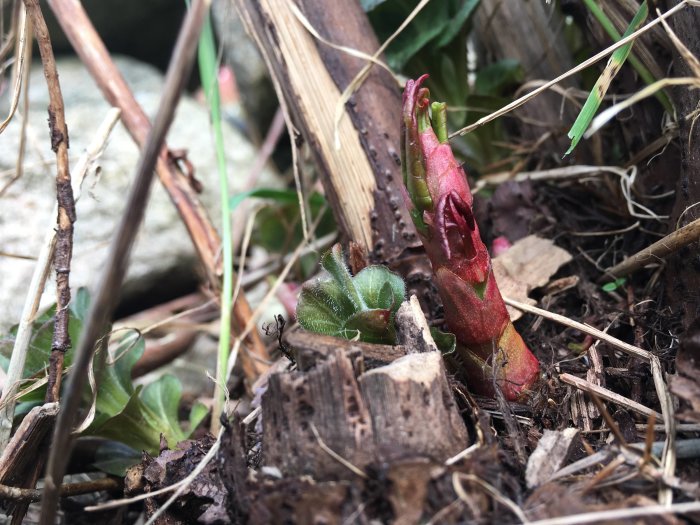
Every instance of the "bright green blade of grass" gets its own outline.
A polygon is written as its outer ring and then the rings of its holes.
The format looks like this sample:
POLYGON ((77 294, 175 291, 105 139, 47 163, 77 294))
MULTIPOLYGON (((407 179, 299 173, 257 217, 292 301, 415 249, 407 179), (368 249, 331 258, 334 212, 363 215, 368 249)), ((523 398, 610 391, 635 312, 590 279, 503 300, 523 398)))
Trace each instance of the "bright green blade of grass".
MULTIPOLYGON (((613 40, 618 41, 622 38, 613 23, 608 17, 598 4, 596 0, 584 0, 584 2, 591 13, 597 20, 606 32, 613 40)), ((642 79, 647 85, 651 85, 657 80, 641 61, 636 57, 633 51, 628 58, 629 62, 642 79)), ((662 90, 654 94, 664 107, 667 112, 672 115, 674 113, 674 109, 668 97, 662 90)))
MULTIPOLYGON (((633 45, 632 41, 618 49, 612 54, 605 68, 596 82, 577 118, 567 135, 571 140, 571 145, 565 154, 570 154, 577 145, 597 112, 611 82, 617 74, 629 55, 633 45)), ((646 19, 648 15, 647 1, 645 0, 640 7, 624 33, 623 38, 628 36, 639 28, 646 19)))
POLYGON ((214 134, 218 173, 219 173, 219 190, 221 202, 222 224, 222 245, 223 279, 221 294, 220 332, 217 359, 216 381, 211 430, 215 434, 220 423, 220 416, 225 400, 225 388, 230 349, 231 333, 231 321, 233 286, 233 257, 231 220, 228 183, 223 136, 217 71, 218 67, 215 42, 210 15, 207 15, 199 41, 198 62, 202 86, 210 112, 211 122, 214 134))

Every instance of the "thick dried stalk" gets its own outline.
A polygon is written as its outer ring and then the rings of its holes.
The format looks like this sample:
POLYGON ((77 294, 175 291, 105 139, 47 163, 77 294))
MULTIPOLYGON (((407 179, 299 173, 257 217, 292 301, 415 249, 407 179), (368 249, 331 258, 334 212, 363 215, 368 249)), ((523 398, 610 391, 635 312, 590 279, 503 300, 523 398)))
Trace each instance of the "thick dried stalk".
POLYGON ((166 134, 172 122, 179 98, 192 67, 197 41, 205 14, 211 0, 197 0, 187 15, 178 39, 166 77, 163 94, 153 126, 147 138, 137 169, 124 212, 110 247, 108 258, 90 308, 76 352, 73 372, 70 376, 63 402, 63 406, 57 421, 47 468, 40 524, 50 525, 54 523, 59 493, 58 489, 65 471, 71 446, 71 434, 81 399, 82 391, 93 354, 96 342, 102 335, 115 306, 119 288, 126 272, 130 251, 144 214, 156 163, 166 134))
POLYGON ((396 260, 407 247, 419 245, 410 217, 400 205, 402 199, 398 149, 399 133, 396 116, 400 111, 401 103, 396 81, 385 71, 374 66, 364 83, 344 107, 347 118, 342 118, 336 130, 335 122, 336 110, 346 88, 364 68, 366 61, 317 41, 302 23, 297 13, 302 13, 316 33, 337 45, 354 49, 366 56, 373 56, 380 46, 373 35, 367 18, 357 2, 325 2, 321 0, 234 0, 246 29, 256 41, 273 79, 279 98, 283 99, 294 125, 311 148, 315 163, 342 233, 368 250, 379 260, 396 260), (339 149, 335 145, 336 134, 343 146, 339 149))

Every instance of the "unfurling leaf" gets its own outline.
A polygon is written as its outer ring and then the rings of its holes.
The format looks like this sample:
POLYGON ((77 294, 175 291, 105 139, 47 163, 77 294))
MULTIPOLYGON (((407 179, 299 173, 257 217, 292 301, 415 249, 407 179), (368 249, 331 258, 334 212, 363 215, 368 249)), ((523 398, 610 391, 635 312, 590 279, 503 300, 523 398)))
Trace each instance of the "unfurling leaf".
POLYGON ((472 208, 472 197, 463 168, 455 159, 449 143, 445 117, 446 105, 430 101, 428 89, 422 86, 427 74, 416 80, 408 80, 403 96, 402 139, 403 178, 405 185, 404 200, 432 265, 434 280, 443 301, 446 323, 456 338, 456 351, 473 390, 483 394, 493 394, 495 381, 507 398, 513 400, 523 397, 538 378, 539 364, 511 323, 493 273, 491 259, 482 241, 472 208))
POLYGON ((325 274, 304 284, 299 299, 296 312, 300 325, 306 330, 350 339, 356 338, 367 342, 391 344, 395 342, 394 316, 405 297, 405 285, 400 277, 382 266, 369 266, 360 271, 355 277, 351 275, 344 261, 341 246, 337 244, 321 258, 325 274))

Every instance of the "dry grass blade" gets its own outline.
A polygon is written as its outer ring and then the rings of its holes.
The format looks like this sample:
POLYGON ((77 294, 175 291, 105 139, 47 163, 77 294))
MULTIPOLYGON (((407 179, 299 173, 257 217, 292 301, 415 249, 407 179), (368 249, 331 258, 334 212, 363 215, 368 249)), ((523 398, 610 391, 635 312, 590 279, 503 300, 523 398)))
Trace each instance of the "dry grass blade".
MULTIPOLYGON (((693 54, 678 37, 665 20, 662 20, 662 25, 681 56, 686 62, 689 68, 698 79, 700 79, 700 59, 693 54)), ((661 14, 657 8, 657 15, 661 14)))
POLYGON ((32 31, 31 19, 27 17, 27 7, 23 4, 19 7, 17 24, 20 30, 17 36, 15 48, 15 61, 13 65, 13 88, 11 101, 8 115, 0 125, 0 134, 4 131, 11 121, 18 107, 24 76, 24 71, 30 58, 32 46, 27 44, 27 40, 31 39, 32 31))
MULTIPOLYGON (((341 148, 339 128, 341 120, 344 114, 345 105, 349 100, 352 95, 359 87, 370 72, 373 63, 369 63, 357 74, 345 89, 337 103, 336 107, 334 123, 334 142, 336 150, 341 148)), ((391 43, 408 25, 428 3, 431 0, 421 0, 413 10, 397 29, 379 48, 373 55, 375 58, 381 55, 391 43)))
POLYGON ((599 396, 604 399, 624 407, 639 414, 649 417, 661 417, 661 415, 645 406, 632 400, 618 394, 608 389, 585 380, 567 373, 562 373, 558 378, 563 382, 573 386, 585 392, 599 396))
POLYGON ((300 10, 295 3, 290 1, 290 8, 293 14, 312 36, 324 44, 332 48, 345 53, 351 56, 365 60, 381 67, 391 74, 397 81, 397 83, 401 84, 398 78, 388 65, 377 58, 377 56, 373 56, 356 49, 346 46, 336 44, 323 37, 318 32, 300 10))
POLYGON ((661 90, 667 87, 685 85, 696 87, 700 87, 700 78, 692 77, 683 77, 679 78, 670 78, 662 79, 644 88, 625 100, 606 109, 593 119, 589 128, 584 135, 585 138, 589 138, 622 111, 630 107, 640 101, 654 95, 661 90))
POLYGON ((677 49, 680 55, 685 61, 695 77, 673 78, 662 79, 646 87, 628 99, 607 109, 594 119, 589 130, 586 134, 586 138, 602 127, 610 120, 622 111, 627 108, 643 99, 655 94, 660 90, 668 86, 687 85, 696 88, 700 87, 700 62, 676 35, 665 20, 660 19, 670 39, 677 49))
MULTIPOLYGON (((630 41, 627 45, 620 47, 610 57, 604 69, 592 89, 583 107, 567 135, 571 140, 571 144, 565 155, 570 154, 577 145, 598 109, 613 80, 630 54, 634 41, 630 41)), ((636 30, 648 16, 648 6, 646 0, 641 5, 623 36, 628 36, 636 30)), ((598 5, 594 3, 589 8, 598 5)))

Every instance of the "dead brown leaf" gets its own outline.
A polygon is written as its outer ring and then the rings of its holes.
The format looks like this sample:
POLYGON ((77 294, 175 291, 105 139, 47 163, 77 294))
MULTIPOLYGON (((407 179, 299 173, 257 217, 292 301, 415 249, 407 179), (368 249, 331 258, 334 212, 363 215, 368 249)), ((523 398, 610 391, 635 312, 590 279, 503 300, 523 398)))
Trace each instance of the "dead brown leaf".
MULTIPOLYGON (((512 247, 502 254, 493 259, 493 269, 500 290, 503 295, 518 301, 533 305, 537 302, 529 297, 529 293, 534 289, 546 285, 560 267, 572 260, 572 256, 565 250, 557 246, 550 240, 531 235, 514 243, 512 247)), ((514 322, 522 316, 522 312, 507 306, 511 318, 514 322)))

